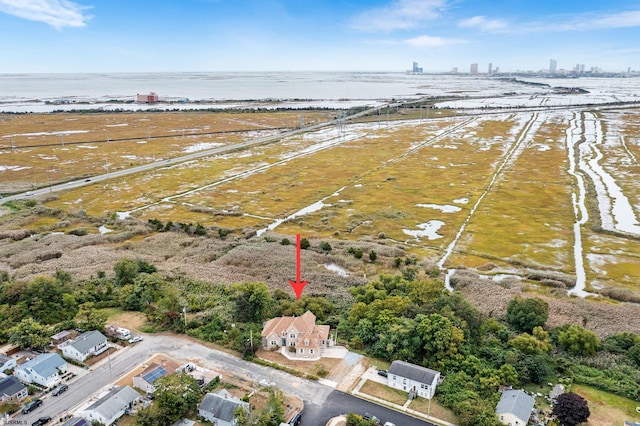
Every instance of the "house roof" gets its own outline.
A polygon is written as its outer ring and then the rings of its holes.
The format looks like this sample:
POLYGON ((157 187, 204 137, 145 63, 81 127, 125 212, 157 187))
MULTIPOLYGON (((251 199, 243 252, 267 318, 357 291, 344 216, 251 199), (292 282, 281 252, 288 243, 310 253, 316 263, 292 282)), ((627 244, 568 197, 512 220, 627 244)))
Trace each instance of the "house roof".
POLYGON ((75 417, 73 417, 67 421, 60 426, 90 426, 92 425, 88 421, 83 418, 75 417))
POLYGON ((0 395, 6 395, 10 397, 25 389, 25 385, 22 384, 16 377, 12 376, 8 376, 0 380, 0 395))
POLYGON ((100 332, 96 330, 83 333, 77 337, 74 341, 68 344, 70 346, 74 348, 81 353, 85 353, 99 344, 106 341, 108 339, 100 332))
POLYGON ((119 386, 111 389, 108 393, 86 408, 84 411, 94 411, 106 419, 111 419, 124 408, 140 397, 140 395, 132 387, 128 386, 121 387, 119 386))
POLYGON ((224 389, 216 393, 207 393, 200 404, 200 410, 210 413, 216 418, 223 421, 232 422, 234 418, 234 412, 238 406, 243 406, 248 412, 249 408, 249 404, 233 396, 224 389))
POLYGON ((393 361, 388 371, 391 374, 399 376, 427 384, 433 385, 440 373, 434 370, 420 366, 403 361, 393 361))
POLYGON ((52 336, 51 337, 52 340, 59 340, 71 335, 74 333, 70 330, 64 330, 52 336))
POLYGON ((0 354, 0 365, 4 365, 5 364, 12 359, 12 358, 3 354, 0 354))
POLYGON ((155 362, 150 364, 147 368, 137 376, 140 377, 148 383, 151 384, 161 377, 165 376, 165 375, 174 373, 179 367, 179 364, 172 360, 166 360, 162 359, 160 363, 155 362))
POLYGON ((31 370, 44 377, 52 376, 57 372, 57 368, 67 364, 62 357, 55 353, 44 353, 24 363, 16 368, 16 370, 31 370))
POLYGON ((311 311, 306 311, 301 317, 286 316, 274 318, 266 322, 263 328, 262 337, 268 337, 274 333, 279 339, 283 333, 288 333, 291 329, 296 329, 296 346, 314 348, 319 348, 320 344, 320 340, 326 340, 329 336, 330 326, 326 325, 315 325, 316 316, 311 311), (303 344, 306 340, 310 343, 307 345, 303 344))
POLYGON ((535 403, 535 398, 522 390, 505 390, 502 394, 499 402, 496 407, 496 413, 499 415, 508 413, 512 414, 526 423, 530 416, 535 403))

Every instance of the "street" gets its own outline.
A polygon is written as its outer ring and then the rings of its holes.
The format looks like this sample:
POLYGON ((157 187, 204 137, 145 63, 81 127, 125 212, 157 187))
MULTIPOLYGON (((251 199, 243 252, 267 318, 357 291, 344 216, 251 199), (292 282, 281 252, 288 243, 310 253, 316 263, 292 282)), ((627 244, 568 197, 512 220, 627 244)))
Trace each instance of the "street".
POLYGON ((98 392, 105 390, 114 382, 144 362, 154 354, 164 353, 180 361, 191 362, 221 373, 223 380, 229 372, 249 379, 257 383, 261 380, 267 380, 272 382, 285 393, 300 397, 305 403, 302 421, 302 426, 324 426, 330 417, 344 413, 353 412, 360 414, 367 412, 375 415, 384 421, 391 421, 397 425, 420 426, 430 424, 338 391, 316 381, 300 378, 278 370, 251 363, 219 350, 215 350, 186 338, 171 335, 147 335, 141 342, 123 349, 100 362, 96 367, 68 383, 70 388, 59 396, 44 396, 42 405, 29 414, 19 414, 13 419, 21 424, 30 424, 42 416, 51 416, 54 422, 65 414, 70 414, 90 397, 94 398, 98 392))

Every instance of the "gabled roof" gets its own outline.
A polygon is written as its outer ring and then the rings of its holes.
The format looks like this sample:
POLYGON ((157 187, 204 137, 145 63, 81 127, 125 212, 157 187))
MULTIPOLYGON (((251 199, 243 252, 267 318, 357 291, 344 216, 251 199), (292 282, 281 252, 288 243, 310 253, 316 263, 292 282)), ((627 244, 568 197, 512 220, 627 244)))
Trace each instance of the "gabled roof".
POLYGON ((127 386, 122 387, 118 386, 109 391, 108 393, 83 410, 86 411, 94 411, 106 419, 111 419, 124 408, 140 397, 140 394, 131 387, 127 386))
POLYGON ((413 364, 403 361, 393 361, 388 371, 388 373, 413 380, 425 384, 433 385, 440 373, 437 371, 413 364))
POLYGON ((10 397, 18 393, 27 387, 21 383, 16 377, 12 376, 8 376, 0 380, 0 396, 5 395, 10 397))
POLYGON ((249 404, 233 396, 224 389, 216 393, 207 393, 200 404, 199 409, 212 414, 216 418, 223 421, 232 422, 234 418, 234 412, 238 406, 243 406, 249 412, 249 404))
POLYGON ((41 376, 46 377, 52 376, 57 372, 57 368, 67 364, 62 357, 55 353, 44 353, 24 363, 16 368, 16 370, 32 370, 41 376))
POLYGON ((60 340, 68 336, 71 336, 73 333, 73 331, 69 330, 63 330, 52 336, 51 337, 52 340, 60 340))
POLYGON ((299 332, 304 332, 309 333, 313 332, 315 325, 316 317, 311 311, 306 311, 301 317, 290 316, 276 317, 266 322, 263 328, 262 336, 269 336, 272 332, 280 336, 283 331, 289 331, 292 327, 299 332))
POLYGON ((67 345, 76 349, 79 353, 84 353, 95 347, 97 345, 106 341, 108 339, 100 332, 96 330, 86 332, 80 335, 72 342, 67 345))
POLYGON ((498 415, 503 414, 512 414, 526 423, 530 416, 535 403, 535 398, 522 390, 505 390, 502 394, 499 402, 496 407, 496 412, 498 415))

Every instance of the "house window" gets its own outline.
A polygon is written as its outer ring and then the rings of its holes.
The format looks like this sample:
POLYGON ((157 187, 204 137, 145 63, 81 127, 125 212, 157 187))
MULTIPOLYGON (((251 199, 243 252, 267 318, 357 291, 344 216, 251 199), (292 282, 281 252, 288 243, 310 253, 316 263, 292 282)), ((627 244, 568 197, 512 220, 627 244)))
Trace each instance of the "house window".
POLYGON ((286 337, 286 331, 283 331, 282 333, 282 337, 286 337))
POLYGON ((275 341, 271 341, 271 346, 276 346, 277 344, 277 342, 275 341))
POLYGON ((406 384, 406 378, 404 378, 402 383, 405 384, 406 384))
POLYGON ((325 345, 325 340, 322 340, 321 343, 323 345, 325 345))
POLYGON ((288 336, 291 338, 295 338, 297 336, 293 333, 292 333, 288 336))
POLYGON ((309 344, 309 340, 308 339, 304 341, 304 343, 307 347, 309 344))
POLYGON ((396 375, 393 375, 393 379, 395 382, 396 378, 396 375))
POLYGON ((314 352, 314 350, 312 349, 310 349, 310 354, 313 354, 314 352))
POLYGON ((300 351, 301 354, 304 353, 304 349, 301 348, 300 351))
POLYGON ((290 343, 289 341, 289 346, 295 347, 295 341, 291 341, 290 343))

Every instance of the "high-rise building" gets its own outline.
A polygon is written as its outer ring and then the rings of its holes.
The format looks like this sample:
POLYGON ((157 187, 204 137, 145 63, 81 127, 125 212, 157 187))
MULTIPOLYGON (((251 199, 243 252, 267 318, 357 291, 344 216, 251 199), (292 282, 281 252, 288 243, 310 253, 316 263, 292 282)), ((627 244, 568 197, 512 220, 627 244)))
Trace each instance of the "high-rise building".
POLYGON ((421 73, 423 72, 423 68, 419 67, 417 62, 413 62, 412 72, 415 73, 421 73))
POLYGON ((549 71, 551 73, 556 73, 557 71, 557 61, 553 59, 550 60, 549 71))
POLYGON ((489 63, 488 66, 488 73, 490 76, 493 72, 493 68, 492 63, 489 63))
POLYGON ((478 64, 476 63, 472 63, 470 66, 470 74, 474 75, 478 74, 478 64))
POLYGON ((458 72, 458 67, 452 67, 451 72, 451 74, 457 74, 458 72))

